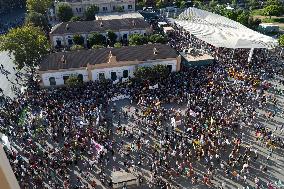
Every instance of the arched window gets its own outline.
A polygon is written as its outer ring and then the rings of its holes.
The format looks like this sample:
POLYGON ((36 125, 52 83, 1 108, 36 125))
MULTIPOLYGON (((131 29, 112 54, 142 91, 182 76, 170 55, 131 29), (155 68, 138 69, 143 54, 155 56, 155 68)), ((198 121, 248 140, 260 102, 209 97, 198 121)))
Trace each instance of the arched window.
POLYGON ((128 78, 128 70, 124 70, 123 73, 123 78, 128 78))
POLYGON ((83 83, 83 75, 82 74, 78 74, 78 76, 77 77, 80 82, 83 83))
POLYGON ((56 82, 55 77, 50 77, 49 80, 51 86, 57 85, 56 84, 56 82))

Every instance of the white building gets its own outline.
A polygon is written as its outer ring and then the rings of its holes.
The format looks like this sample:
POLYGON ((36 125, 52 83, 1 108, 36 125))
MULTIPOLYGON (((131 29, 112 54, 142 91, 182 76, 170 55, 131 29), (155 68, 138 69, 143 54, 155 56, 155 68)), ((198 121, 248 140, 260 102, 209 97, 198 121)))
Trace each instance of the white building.
POLYGON ((151 66, 159 64, 167 66, 171 72, 180 71, 180 66, 181 58, 174 49, 167 45, 161 44, 146 44, 148 45, 136 46, 129 46, 118 48, 107 48, 75 51, 54 53, 47 56, 42 62, 38 71, 41 77, 43 86, 62 85, 66 82, 70 75, 77 75, 83 82, 105 79, 120 80, 123 78, 133 77, 134 72, 138 66, 151 66))
POLYGON ((107 30, 111 30, 116 33, 118 42, 120 39, 124 40, 128 40, 129 35, 136 33, 144 35, 148 34, 152 32, 151 26, 147 22, 140 18, 124 18, 126 19, 103 20, 86 21, 66 22, 61 23, 53 27, 50 33, 50 38, 51 42, 54 47, 59 46, 73 46, 73 36, 78 33, 84 37, 85 45, 87 44, 87 40, 90 34, 94 32, 100 33, 106 37, 107 30))
POLYGON ((109 13, 100 13, 96 14, 96 20, 109 20, 118 19, 133 18, 137 18, 144 19, 144 17, 138 12, 111 12, 109 13))
MULTIPOLYGON (((62 1, 70 5, 73 11, 74 16, 83 16, 87 8, 92 5, 95 5, 100 9, 97 11, 105 13, 108 12, 117 12, 118 9, 120 9, 124 11, 135 11, 135 0, 66 0, 62 1)), ((57 7, 60 2, 58 1, 55 2, 55 7, 57 7)))

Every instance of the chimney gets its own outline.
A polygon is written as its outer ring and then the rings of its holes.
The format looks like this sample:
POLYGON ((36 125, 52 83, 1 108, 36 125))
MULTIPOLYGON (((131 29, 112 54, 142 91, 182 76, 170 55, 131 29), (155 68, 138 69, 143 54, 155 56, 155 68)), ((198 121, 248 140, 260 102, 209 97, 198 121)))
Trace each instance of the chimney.
POLYGON ((66 24, 66 30, 69 30, 69 24, 66 24))
POLYGON ((112 52, 110 50, 109 54, 109 58, 108 63, 113 64, 111 63, 116 63, 117 61, 116 60, 116 56, 113 56, 112 52))
POLYGON ((101 21, 100 23, 100 27, 103 27, 103 23, 101 21))
POLYGON ((66 60, 65 55, 62 55, 61 59, 61 63, 64 64, 66 64, 66 60))
POLYGON ((153 48, 153 53, 156 55, 158 53, 158 49, 157 51, 156 47, 153 48))
POLYGON ((132 20, 132 25, 135 26, 136 25, 135 20, 132 20))

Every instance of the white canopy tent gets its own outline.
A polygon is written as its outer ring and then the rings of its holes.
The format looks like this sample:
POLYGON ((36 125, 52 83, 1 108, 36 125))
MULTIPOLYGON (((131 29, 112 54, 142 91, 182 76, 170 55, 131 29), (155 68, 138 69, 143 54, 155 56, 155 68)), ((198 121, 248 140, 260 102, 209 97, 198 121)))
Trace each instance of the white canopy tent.
POLYGON ((191 7, 181 13, 175 23, 182 27, 196 37, 216 47, 234 48, 266 48, 270 49, 278 46, 278 41, 268 36, 261 34, 246 27, 239 23, 222 16, 206 11, 191 7))

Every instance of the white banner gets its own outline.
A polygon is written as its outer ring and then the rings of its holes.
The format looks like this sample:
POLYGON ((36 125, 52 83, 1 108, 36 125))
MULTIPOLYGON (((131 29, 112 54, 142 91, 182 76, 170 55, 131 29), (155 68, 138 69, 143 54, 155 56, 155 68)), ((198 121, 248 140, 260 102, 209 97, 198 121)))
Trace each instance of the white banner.
POLYGON ((130 95, 119 95, 117 96, 112 98, 111 101, 115 101, 125 99, 129 99, 130 97, 130 95))
POLYGON ((154 89, 158 88, 158 84, 157 84, 153 86, 149 86, 149 89, 154 89))
POLYGON ((125 83, 123 82, 128 82, 130 80, 127 78, 122 78, 122 82, 125 83))
POLYGON ((117 80, 113 81, 113 84, 117 84, 119 82, 118 78, 117 80))

